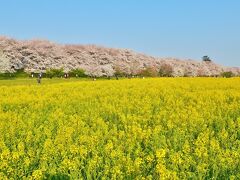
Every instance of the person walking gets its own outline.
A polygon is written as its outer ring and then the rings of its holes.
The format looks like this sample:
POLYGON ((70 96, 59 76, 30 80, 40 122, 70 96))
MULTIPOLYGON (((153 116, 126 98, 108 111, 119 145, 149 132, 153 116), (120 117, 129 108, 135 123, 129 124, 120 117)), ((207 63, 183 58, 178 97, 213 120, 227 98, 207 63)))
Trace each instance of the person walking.
POLYGON ((41 84, 41 80, 38 76, 37 83, 40 84, 41 84))
POLYGON ((39 83, 37 84, 41 84, 42 74, 42 72, 40 72, 38 76, 37 82, 39 83))

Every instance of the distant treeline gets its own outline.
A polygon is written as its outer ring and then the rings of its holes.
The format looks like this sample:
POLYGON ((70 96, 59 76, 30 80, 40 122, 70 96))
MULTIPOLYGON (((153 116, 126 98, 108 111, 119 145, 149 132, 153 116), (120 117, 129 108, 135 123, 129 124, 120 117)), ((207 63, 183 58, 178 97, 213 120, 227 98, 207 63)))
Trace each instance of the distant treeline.
MULTIPOLYGON (((163 64, 165 65, 160 66, 160 68, 150 67, 146 67, 146 68, 139 71, 138 73, 132 75, 134 75, 142 77, 174 77, 174 71, 172 66, 168 64, 163 64)), ((229 78, 237 76, 232 72, 230 71, 226 72, 222 72, 221 74, 213 76, 209 76, 205 75, 202 73, 201 72, 195 76, 194 77, 224 77, 229 78)), ((128 75, 120 70, 119 68, 115 68, 115 76, 123 76, 127 77, 128 75)), ((184 73, 183 77, 193 77, 191 74, 186 72, 187 73, 184 73)))
MULTIPOLYGON (((69 77, 80 77, 78 78, 84 77, 88 77, 88 76, 83 69, 75 69, 67 73, 65 73, 63 68, 59 68, 61 69, 49 69, 45 71, 47 72, 41 72, 43 78, 58 78, 69 77)), ((40 73, 33 72, 29 73, 30 72, 25 72, 24 69, 20 69, 18 70, 17 70, 13 73, 8 72, 6 73, 0 73, 0 79, 4 79, 19 78, 36 77, 38 77, 40 73)))
MULTIPOLYGON (((144 69, 138 71, 137 73, 133 74, 128 74, 121 70, 117 67, 114 68, 115 72, 113 76, 106 76, 109 78, 114 77, 118 78, 123 77, 152 77, 173 77, 173 70, 172 66, 165 64, 167 65, 163 65, 158 69, 154 67, 147 67, 144 69)), ((49 69, 44 72, 42 72, 42 77, 45 78, 85 78, 89 77, 93 78, 93 77, 97 78, 93 75, 91 75, 87 74, 85 70, 81 69, 74 69, 66 73, 63 68, 59 68, 61 69, 49 69)), ((5 73, 0 73, 0 79, 22 78, 33 77, 38 77, 39 73, 32 72, 32 73, 25 72, 24 69, 19 69, 12 73, 9 72, 5 73)), ((228 78, 235 77, 235 75, 233 72, 229 71, 230 72, 223 72, 219 75, 213 77, 224 77, 228 78)), ((207 77, 209 76, 199 74, 197 77, 207 77)), ((187 74, 184 74, 184 77, 191 77, 191 75, 187 74)))

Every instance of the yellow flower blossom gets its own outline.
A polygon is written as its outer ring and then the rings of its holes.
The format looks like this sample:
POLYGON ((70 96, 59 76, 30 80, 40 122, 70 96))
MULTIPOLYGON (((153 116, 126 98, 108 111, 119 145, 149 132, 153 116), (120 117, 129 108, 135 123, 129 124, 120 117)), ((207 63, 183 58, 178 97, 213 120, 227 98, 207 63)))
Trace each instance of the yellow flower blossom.
POLYGON ((0 81, 0 179, 239 179, 240 165, 240 142, 239 138, 240 132, 240 78, 157 78, 141 80, 136 78, 116 81, 112 80, 108 81, 100 80, 95 82, 87 81, 79 81, 73 82, 24 86, 25 85, 2 86, 0 81))

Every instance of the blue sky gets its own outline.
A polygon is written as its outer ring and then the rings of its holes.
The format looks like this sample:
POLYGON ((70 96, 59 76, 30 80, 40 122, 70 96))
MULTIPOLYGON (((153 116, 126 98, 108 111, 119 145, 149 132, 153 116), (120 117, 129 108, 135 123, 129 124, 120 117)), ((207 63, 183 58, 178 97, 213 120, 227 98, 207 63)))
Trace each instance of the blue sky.
POLYGON ((203 0, 199 1, 187 0, 34 0, 0 0, 0 35, 4 35, 20 39, 48 39, 55 42, 63 43, 94 44, 118 48, 129 48, 134 50, 140 52, 159 57, 167 57, 190 58, 200 60, 203 55, 208 55, 217 63, 229 66, 240 66, 240 0, 203 0))

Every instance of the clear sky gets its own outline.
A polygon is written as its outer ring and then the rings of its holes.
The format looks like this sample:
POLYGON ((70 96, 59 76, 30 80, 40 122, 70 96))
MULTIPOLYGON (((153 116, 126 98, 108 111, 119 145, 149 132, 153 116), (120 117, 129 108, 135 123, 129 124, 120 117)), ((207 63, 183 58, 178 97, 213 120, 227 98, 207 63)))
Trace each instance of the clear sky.
POLYGON ((64 43, 93 44, 102 45, 107 47, 128 48, 140 52, 159 57, 167 57, 190 58, 200 60, 203 55, 208 55, 217 63, 229 66, 240 66, 240 0, 135 0, 33 0, 0 0, 0 35, 4 35, 20 39, 48 39, 55 42, 64 43))

